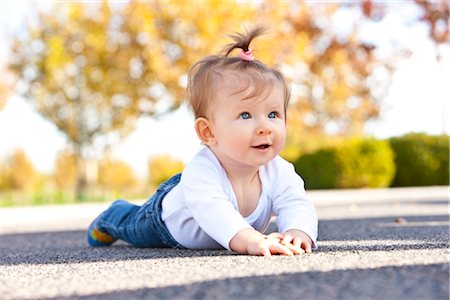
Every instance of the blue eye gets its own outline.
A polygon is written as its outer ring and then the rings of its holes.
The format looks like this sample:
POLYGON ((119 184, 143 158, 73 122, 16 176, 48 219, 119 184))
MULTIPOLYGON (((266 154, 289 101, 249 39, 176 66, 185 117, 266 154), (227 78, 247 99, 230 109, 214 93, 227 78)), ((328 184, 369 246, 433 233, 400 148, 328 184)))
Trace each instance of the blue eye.
POLYGON ((269 113, 268 117, 271 118, 275 118, 279 115, 278 114, 277 112, 273 112, 269 113))
POLYGON ((241 113, 239 117, 242 119, 250 119, 251 117, 249 113, 245 112, 243 113, 241 113))

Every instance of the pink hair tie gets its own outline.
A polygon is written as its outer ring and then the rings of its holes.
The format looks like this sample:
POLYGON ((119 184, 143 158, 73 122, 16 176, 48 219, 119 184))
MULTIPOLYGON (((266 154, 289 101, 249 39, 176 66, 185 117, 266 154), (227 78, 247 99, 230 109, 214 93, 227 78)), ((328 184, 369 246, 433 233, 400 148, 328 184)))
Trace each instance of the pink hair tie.
POLYGON ((241 58, 247 61, 253 61, 254 59, 253 55, 251 50, 246 51, 242 50, 240 53, 241 58))

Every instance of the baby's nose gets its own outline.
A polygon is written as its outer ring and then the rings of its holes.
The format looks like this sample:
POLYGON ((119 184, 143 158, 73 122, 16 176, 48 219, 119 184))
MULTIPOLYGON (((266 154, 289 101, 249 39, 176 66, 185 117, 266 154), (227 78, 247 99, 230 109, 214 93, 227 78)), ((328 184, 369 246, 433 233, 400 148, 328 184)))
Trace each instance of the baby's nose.
POLYGON ((272 133, 270 126, 269 127, 267 123, 266 123, 262 123, 264 124, 260 124, 262 125, 258 127, 257 132, 258 135, 264 135, 271 134, 271 131, 272 133))

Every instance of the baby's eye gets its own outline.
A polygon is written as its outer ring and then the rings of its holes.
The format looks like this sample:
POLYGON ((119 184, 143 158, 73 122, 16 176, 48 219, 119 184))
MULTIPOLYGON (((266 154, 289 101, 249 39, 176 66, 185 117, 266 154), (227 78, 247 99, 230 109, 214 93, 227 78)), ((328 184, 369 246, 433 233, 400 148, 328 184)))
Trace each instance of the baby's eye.
POLYGON ((278 113, 276 112, 270 112, 268 116, 270 118, 277 118, 278 117, 278 113))
POLYGON ((247 119, 251 118, 251 116, 248 112, 245 112, 241 113, 239 117, 242 119, 247 119))

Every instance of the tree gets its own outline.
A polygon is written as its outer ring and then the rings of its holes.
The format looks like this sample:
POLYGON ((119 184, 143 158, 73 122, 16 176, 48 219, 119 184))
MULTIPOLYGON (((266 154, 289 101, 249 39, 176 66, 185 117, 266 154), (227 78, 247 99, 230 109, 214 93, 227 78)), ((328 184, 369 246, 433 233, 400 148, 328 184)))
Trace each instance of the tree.
MULTIPOLYGON (((286 70, 290 76, 294 90, 292 101, 291 117, 287 119, 294 130, 288 133, 288 146, 283 155, 294 158, 298 155, 299 148, 307 151, 311 147, 310 136, 314 135, 326 143, 333 143, 333 139, 329 135, 341 136, 360 135, 366 122, 379 116, 383 98, 388 90, 391 74, 395 69, 397 59, 410 55, 410 49, 392 47, 389 57, 377 56, 378 45, 374 44, 358 35, 359 29, 370 22, 374 26, 383 19, 387 11, 392 8, 389 3, 384 3, 377 1, 365 0, 360 2, 348 3, 331 3, 324 5, 311 2, 302 2, 287 4, 291 9, 282 9, 281 18, 287 22, 282 36, 279 39, 286 54, 283 60, 291 66, 286 70), (335 30, 335 17, 346 14, 347 30, 340 32, 335 30)), ((421 21, 429 22, 431 39, 442 45, 448 41, 449 3, 445 1, 434 1, 416 0, 422 11, 421 21)), ((414 3, 405 3, 400 4, 414 7, 414 3)), ((280 7, 278 3, 267 9, 275 10, 273 6, 280 7)))
POLYGON ((55 168, 54 179, 57 187, 61 189, 65 189, 69 188, 71 189, 76 187, 77 173, 76 175, 77 168, 75 155, 69 151, 63 151, 58 154, 55 164, 55 168))
POLYGON ((100 162, 99 169, 99 175, 98 180, 101 187, 109 189, 118 190, 128 189, 134 187, 139 182, 135 176, 132 168, 125 162, 118 160, 114 160, 109 158, 105 158, 100 162))
POLYGON ((0 190, 20 190, 24 191, 33 188, 35 182, 37 178, 37 173, 32 163, 29 159, 24 151, 20 149, 16 149, 11 155, 7 156, 6 160, 0 167, 0 190))
MULTIPOLYGON (((419 18, 417 21, 426 23, 429 28, 429 39, 434 42, 436 46, 436 58, 439 63, 441 59, 441 54, 439 50, 439 46, 444 45, 448 46, 448 42, 450 41, 450 29, 449 25, 450 17, 450 2, 445 0, 414 0, 415 5, 419 8, 420 12, 419 18)), ((372 19, 382 19, 385 9, 384 5, 372 0, 364 0, 361 5, 362 6, 362 10, 365 16, 372 19)))
POLYGON ((12 94, 13 87, 16 79, 12 71, 8 68, 1 65, 0 68, 0 111, 3 109, 9 96, 12 94))
POLYGON ((168 155, 162 155, 158 156, 155 156, 150 159, 148 165, 149 181, 151 185, 156 188, 162 183, 169 179, 171 177, 181 172, 184 168, 184 164, 182 161, 174 159, 168 155))
POLYGON ((434 1, 420 0, 415 0, 415 2, 421 9, 421 15, 420 20, 426 23, 429 27, 429 35, 431 40, 435 43, 436 47, 436 60, 440 63, 442 58, 439 50, 439 46, 444 45, 448 46, 449 41, 450 43, 450 2, 443 0, 434 1))
POLYGON ((0 81, 0 110, 2 110, 5 104, 8 97, 9 91, 8 86, 7 84, 2 81, 4 80, 0 81))
POLYGON ((77 168, 77 197, 82 197, 86 183, 85 162, 94 152, 94 142, 102 140, 105 145, 118 136, 123 136, 132 130, 135 119, 142 114, 152 115, 157 111, 158 95, 155 91, 159 83, 155 81, 155 70, 143 66, 153 65, 150 60, 155 59, 145 50, 148 42, 145 35, 131 22, 125 22, 129 17, 120 12, 114 13, 105 1, 98 8, 93 5, 87 7, 80 3, 72 3, 65 5, 55 5, 55 10, 50 13, 39 13, 38 26, 29 28, 29 37, 25 40, 16 39, 13 44, 11 67, 27 86, 22 95, 31 102, 38 112, 53 123, 58 129, 65 133, 75 155, 77 168))

